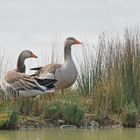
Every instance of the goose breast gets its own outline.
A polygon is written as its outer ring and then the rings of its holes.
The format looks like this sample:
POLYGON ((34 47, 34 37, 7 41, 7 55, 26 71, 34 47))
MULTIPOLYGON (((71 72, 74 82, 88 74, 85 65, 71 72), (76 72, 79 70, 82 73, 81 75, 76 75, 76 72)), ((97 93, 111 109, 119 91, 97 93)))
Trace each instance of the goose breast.
POLYGON ((77 70, 75 65, 73 61, 69 61, 61 68, 56 70, 55 77, 56 75, 56 80, 58 80, 56 83, 56 88, 62 89, 67 88, 73 85, 77 78, 77 70))

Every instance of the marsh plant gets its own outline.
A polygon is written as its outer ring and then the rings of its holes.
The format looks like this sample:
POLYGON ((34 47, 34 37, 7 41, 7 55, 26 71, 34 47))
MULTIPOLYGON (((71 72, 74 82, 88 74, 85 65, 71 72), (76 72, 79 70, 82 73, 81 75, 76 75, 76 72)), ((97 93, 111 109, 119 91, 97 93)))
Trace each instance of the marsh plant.
POLYGON ((17 100, 16 107, 15 107, 21 115, 32 116, 40 116, 44 115, 44 111, 45 109, 46 103, 45 99, 37 97, 37 98, 22 100, 23 99, 17 100))
POLYGON ((136 104, 132 104, 128 105, 128 106, 124 108, 124 111, 122 117, 122 125, 125 127, 136 127, 138 120, 138 111, 135 105, 136 104))
POLYGON ((18 128, 19 116, 17 112, 18 111, 12 110, 14 111, 9 111, 1 112, 0 115, 0 129, 17 129, 18 128))
POLYGON ((61 118, 62 114, 62 104, 58 101, 53 101, 49 103, 45 106, 45 117, 47 118, 56 119, 61 118))
POLYGON ((138 30, 134 31, 126 30, 124 35, 122 38, 112 39, 108 39, 104 34, 100 36, 97 46, 95 46, 96 50, 96 54, 91 51, 86 50, 83 54, 83 65, 81 65, 79 75, 77 82, 78 84, 77 88, 83 96, 90 96, 91 99, 93 99, 92 112, 98 115, 102 114, 119 113, 123 112, 123 108, 133 102, 138 108, 140 101, 140 74, 140 35, 138 30))
POLYGON ((91 94, 95 89, 96 85, 100 80, 102 72, 101 70, 102 66, 102 53, 101 48, 97 48, 97 50, 96 51, 95 46, 89 46, 87 42, 86 44, 82 46, 82 56, 80 60, 78 68, 79 72, 77 80, 77 87, 80 93, 84 96, 91 95, 91 94))
POLYGON ((76 126, 81 125, 79 124, 83 121, 84 115, 85 114, 83 109, 76 104, 69 103, 65 105, 63 112, 63 117, 65 121, 69 124, 78 125, 76 126))

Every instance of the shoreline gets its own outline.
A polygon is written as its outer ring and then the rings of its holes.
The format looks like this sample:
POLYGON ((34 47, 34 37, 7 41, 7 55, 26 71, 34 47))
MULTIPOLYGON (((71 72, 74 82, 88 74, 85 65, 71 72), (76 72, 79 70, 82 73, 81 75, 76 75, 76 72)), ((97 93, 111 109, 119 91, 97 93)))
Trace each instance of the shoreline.
POLYGON ((99 121, 93 120, 88 120, 86 117, 83 121, 79 126, 74 125, 65 123, 65 121, 64 120, 56 119, 48 119, 41 117, 24 116, 20 116, 21 120, 20 118, 18 129, 20 130, 25 129, 32 129, 36 128, 37 129, 48 128, 52 129, 50 128, 57 129, 95 129, 110 128, 114 129, 115 128, 123 128, 122 123, 120 121, 116 121, 107 117, 102 122, 102 123, 97 122, 99 121))

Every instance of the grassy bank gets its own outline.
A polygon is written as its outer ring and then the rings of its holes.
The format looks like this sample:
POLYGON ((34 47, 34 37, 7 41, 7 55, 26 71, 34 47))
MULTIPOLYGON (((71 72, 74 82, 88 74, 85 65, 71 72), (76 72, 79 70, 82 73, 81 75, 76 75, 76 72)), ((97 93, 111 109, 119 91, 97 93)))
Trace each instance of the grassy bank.
POLYGON ((20 115, 29 116, 41 116, 44 118, 59 119, 63 119, 68 124, 74 124, 78 126, 82 123, 85 114, 93 114, 93 119, 99 122, 103 119, 107 117, 115 117, 115 119, 121 120, 123 125, 129 127, 135 127, 138 121, 139 116, 140 92, 140 35, 138 31, 131 31, 126 30, 122 39, 109 39, 104 35, 100 35, 97 46, 91 46, 85 43, 82 48, 82 56, 81 61, 78 67, 79 69, 79 74, 76 85, 74 89, 68 89, 63 97, 59 92, 56 96, 54 100, 50 101, 47 95, 39 97, 35 99, 26 100, 26 101, 21 100, 17 101, 16 105, 13 105, 7 101, 4 101, 1 96, 0 103, 1 111, 10 110, 16 110, 20 115))

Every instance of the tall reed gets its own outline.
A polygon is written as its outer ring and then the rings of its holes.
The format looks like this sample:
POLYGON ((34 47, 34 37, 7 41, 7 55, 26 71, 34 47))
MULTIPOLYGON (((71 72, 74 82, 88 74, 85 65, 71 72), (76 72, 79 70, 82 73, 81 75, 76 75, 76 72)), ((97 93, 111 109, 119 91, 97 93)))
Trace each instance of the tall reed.
POLYGON ((139 106, 140 102, 140 35, 138 31, 125 30, 124 37, 120 39, 107 39, 105 35, 102 35, 99 39, 97 46, 95 46, 96 50, 98 50, 95 57, 94 58, 95 54, 94 52, 90 50, 90 51, 85 49, 83 55, 83 62, 80 68, 79 76, 77 81, 79 90, 82 95, 90 95, 91 93, 93 100, 93 112, 94 110, 97 114, 104 113, 117 112, 121 112, 123 108, 133 102, 134 102, 136 106, 139 106))
POLYGON ((97 82, 99 82, 101 78, 102 72, 101 74, 102 63, 103 59, 102 61, 102 53, 101 48, 98 48, 98 50, 95 49, 95 46, 91 46, 87 43, 82 46, 82 56, 79 58, 81 58, 79 64, 78 70, 79 72, 77 80, 77 87, 79 91, 83 96, 90 95, 95 89, 97 82))

